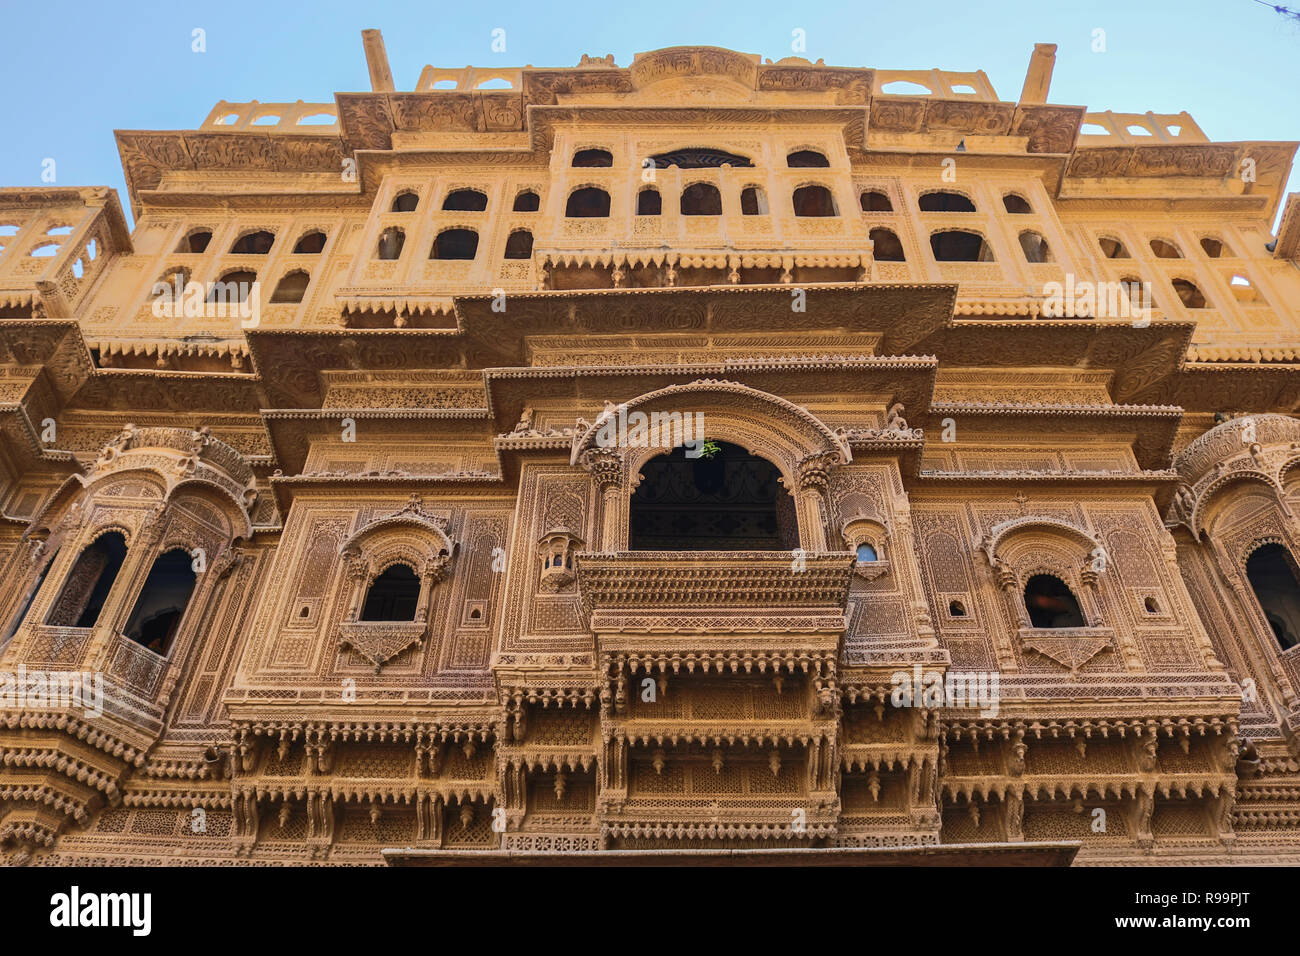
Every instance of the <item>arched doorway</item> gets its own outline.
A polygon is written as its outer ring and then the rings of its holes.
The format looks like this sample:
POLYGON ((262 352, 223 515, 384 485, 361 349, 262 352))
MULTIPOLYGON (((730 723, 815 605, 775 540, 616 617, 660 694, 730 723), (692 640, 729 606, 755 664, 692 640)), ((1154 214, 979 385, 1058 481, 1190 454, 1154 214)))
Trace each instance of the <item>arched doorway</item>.
POLYGON ((193 592, 197 578, 191 553, 177 547, 162 554, 154 562, 134 606, 124 631, 126 637, 159 654, 167 654, 193 592))
POLYGON ((630 500, 629 549, 655 551, 715 551, 790 550, 800 547, 794 501, 778 481, 781 472, 770 462, 728 442, 710 442, 700 458, 687 458, 685 445, 652 459, 640 468, 643 479, 630 500))

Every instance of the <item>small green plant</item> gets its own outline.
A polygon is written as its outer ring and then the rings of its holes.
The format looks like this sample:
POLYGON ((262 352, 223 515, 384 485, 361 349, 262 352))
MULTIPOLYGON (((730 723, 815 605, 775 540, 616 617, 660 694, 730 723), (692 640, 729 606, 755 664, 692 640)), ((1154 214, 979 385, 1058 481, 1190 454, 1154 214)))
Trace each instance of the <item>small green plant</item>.
POLYGON ((721 447, 717 442, 710 440, 705 440, 701 446, 699 456, 704 459, 710 459, 722 451, 721 447))

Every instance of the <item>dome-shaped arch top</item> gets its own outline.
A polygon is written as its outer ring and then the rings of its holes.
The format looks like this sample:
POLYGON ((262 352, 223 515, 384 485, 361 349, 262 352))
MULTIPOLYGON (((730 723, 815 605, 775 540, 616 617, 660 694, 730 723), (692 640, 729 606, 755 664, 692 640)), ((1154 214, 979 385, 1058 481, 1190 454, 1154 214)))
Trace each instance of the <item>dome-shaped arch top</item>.
POLYGON ((728 440, 770 459, 791 479, 800 461, 812 456, 832 456, 837 463, 851 462, 853 456, 845 440, 807 410, 784 399, 752 387, 724 380, 700 380, 687 384, 674 385, 645 394, 620 405, 609 404, 592 425, 580 419, 571 444, 571 464, 577 464, 587 451, 612 451, 628 459, 630 467, 684 443, 673 432, 673 428, 703 430, 703 435, 687 434, 685 440, 728 440))
POLYGON ((412 494, 406 506, 398 512, 370 521, 346 540, 340 549, 340 553, 356 552, 370 540, 387 532, 415 532, 416 536, 425 542, 426 558, 450 558, 455 550, 455 544, 446 532, 447 519, 426 512, 418 495, 412 494))
POLYGON ((1104 554, 1105 550, 1101 542, 1093 535, 1079 527, 1063 520, 1044 516, 1028 515, 998 523, 991 528, 981 546, 991 564, 998 565, 1000 552, 1007 539, 1032 531, 1045 532, 1074 541, 1090 555, 1104 554))

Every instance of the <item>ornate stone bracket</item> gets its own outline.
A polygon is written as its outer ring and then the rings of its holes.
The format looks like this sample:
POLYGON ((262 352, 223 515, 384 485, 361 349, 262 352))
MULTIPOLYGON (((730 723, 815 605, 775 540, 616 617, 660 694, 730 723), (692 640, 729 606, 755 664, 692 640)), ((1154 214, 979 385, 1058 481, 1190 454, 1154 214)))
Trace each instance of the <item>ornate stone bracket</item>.
POLYGON ((1022 648, 1036 652, 1069 669, 1072 675, 1077 676, 1078 670, 1103 650, 1113 645, 1113 631, 1108 628, 1089 627, 1048 629, 1038 628, 1022 628, 1019 633, 1022 648))
POLYGON ((422 645, 426 626, 426 622, 343 622, 339 626, 338 646, 340 650, 351 648, 371 663, 377 675, 384 665, 411 647, 422 645))

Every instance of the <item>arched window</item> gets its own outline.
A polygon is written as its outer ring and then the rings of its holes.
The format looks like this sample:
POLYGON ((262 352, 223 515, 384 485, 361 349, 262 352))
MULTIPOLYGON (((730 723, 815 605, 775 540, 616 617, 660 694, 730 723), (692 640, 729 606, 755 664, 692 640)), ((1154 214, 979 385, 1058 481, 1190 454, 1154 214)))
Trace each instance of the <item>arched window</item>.
POLYGON ((388 227, 381 232, 377 244, 377 258, 381 260, 395 260, 400 257, 405 238, 404 231, 397 227, 388 227))
POLYGON ((826 156, 820 152, 812 150, 797 150, 787 155, 787 166, 791 168, 828 168, 830 164, 826 156))
POLYGON ((1204 237, 1200 239, 1200 245, 1207 256, 1211 258, 1221 258, 1225 253, 1225 246, 1222 241, 1212 237, 1204 237))
POLYGON ((47 560, 27 592, 20 608, 11 621, 6 633, 0 641, 0 649, 4 648, 12 638, 25 619, 49 572, 57 556, 57 550, 47 560))
POLYGON ((1208 307, 1205 297, 1195 284, 1185 279, 1177 278, 1172 280, 1172 285, 1186 309, 1204 309, 1208 307))
POLYGON ((610 196, 605 190, 595 187, 582 187, 570 194, 566 203, 565 217, 570 218, 607 218, 610 213, 610 196))
POLYGON ((93 543, 84 549, 78 557, 46 619, 46 623, 51 626, 94 627, 128 551, 123 533, 112 531, 101 536, 93 543))
POLYGON ((318 254, 322 252, 326 241, 326 235, 320 231, 311 231, 300 238, 293 250, 293 254, 318 254))
POLYGON ((526 190, 521 192, 515 197, 512 209, 515 212, 534 212, 539 210, 539 197, 537 193, 530 190, 526 190))
POLYGON ((190 254, 199 254, 205 251, 212 238, 212 231, 204 229, 200 229, 187 234, 181 241, 176 250, 177 253, 190 254))
POLYGON ((793 499, 778 481, 780 473, 774 465, 734 444, 720 441, 711 443, 718 449, 707 457, 687 458, 685 446, 651 459, 639 469, 644 477, 630 501, 629 548, 633 550, 697 551, 706 550, 789 550, 800 546, 793 499))
POLYGON ((862 211, 871 212, 893 212, 892 203, 887 194, 878 190, 870 190, 862 193, 860 197, 860 204, 862 211))
POLYGON ((212 284, 207 296, 207 303, 222 303, 229 305, 245 303, 252 293, 257 279, 257 273, 247 270, 239 270, 225 273, 220 280, 212 284))
POLYGON ((1286 650, 1296 646, 1300 636, 1300 591, 1294 561, 1288 549, 1278 543, 1269 543, 1255 550, 1248 559, 1246 566, 1247 577, 1257 601, 1268 622, 1281 649, 1286 650))
POLYGON ((527 230, 516 230, 510 234, 506 245, 504 259, 530 259, 532 255, 533 241, 532 233, 527 230))
POLYGON ((612 154, 607 150, 596 148, 589 148, 575 152, 571 166, 582 168, 612 167, 612 154))
POLYGON ((1050 249, 1046 240, 1041 234, 1031 231, 1026 231, 1019 234, 1019 242, 1027 262, 1034 263, 1046 263, 1052 261, 1050 249))
POLYGON ((404 213, 416 211, 418 207, 419 197, 415 192, 405 191, 396 196, 391 207, 391 211, 397 213, 404 213))
POLYGON ((128 638, 159 654, 167 654, 194 590, 196 579, 191 553, 177 547, 156 558, 136 601, 123 633, 128 638))
POLYGON ((1009 214, 1032 214, 1032 209, 1027 200, 1020 196, 1014 193, 1008 193, 1003 196, 1004 207, 1009 214))
POLYGON ((858 563, 873 562, 878 560, 878 556, 875 548, 869 543, 862 543, 857 546, 856 553, 858 563))
POLYGON ((976 233, 964 231, 944 231, 933 234, 930 241, 934 258, 941 262, 988 262, 993 261, 992 249, 982 236, 976 233))
POLYGON ((1024 600, 1033 628, 1066 628, 1085 627, 1086 623, 1076 597, 1067 585, 1056 577, 1046 574, 1038 574, 1030 577, 1024 590, 1024 600))
POLYGON ((680 169, 717 168, 726 165, 736 168, 749 168, 754 165, 749 158, 711 147, 692 147, 659 154, 648 158, 648 164, 655 168, 664 169, 674 166, 680 169))
POLYGON ((436 238, 430 255, 430 259, 447 260, 471 260, 475 258, 478 242, 478 235, 474 230, 455 228, 442 231, 436 238))
POLYGON ((964 195, 950 191, 937 191, 924 194, 918 200, 918 208, 925 212, 975 212, 976 208, 971 199, 964 195))
POLYGON ((1149 245, 1154 255, 1159 258, 1182 258, 1182 254, 1179 248, 1172 243, 1162 239, 1151 239, 1149 245))
POLYGON ((964 617, 967 613, 963 603, 958 600, 951 600, 949 606, 949 615, 953 617, 964 617))
POLYGON ((487 205, 487 197, 485 193, 471 189, 461 189, 450 192, 444 201, 442 208, 445 211, 469 211, 473 212, 484 211, 487 205))
POLYGON ((829 189, 824 186, 814 184, 802 186, 794 190, 792 198, 795 217, 833 217, 838 215, 834 199, 829 189))
POLYGON ((692 183, 683 190, 680 201, 680 210, 682 215, 687 216, 699 215, 718 216, 722 214, 722 205, 720 191, 710 183, 692 183))
POLYGON ((762 188, 757 186, 750 186, 743 189, 741 193, 741 213, 746 216, 753 215, 767 215, 769 211, 765 194, 762 188))
POLYGON ((293 303, 301 303, 310 282, 310 275, 304 270, 295 270, 285 275, 277 285, 270 299, 270 304, 293 303))
POLYGON ((1131 257, 1123 243, 1119 240, 1108 236, 1103 236, 1098 238, 1098 243, 1104 257, 1110 259, 1126 259, 1131 257))
POLYGON ((638 194, 636 215, 641 216, 657 216, 662 214, 662 200, 659 191, 652 187, 641 190, 638 194))
POLYGON ((883 228, 876 228, 869 231, 869 237, 874 245, 873 256, 876 261, 885 262, 905 262, 905 253, 900 240, 893 231, 883 228))
POLYGON ((404 564, 398 563, 389 567, 372 581, 367 592, 360 619, 364 621, 411 621, 415 619, 420 591, 420 581, 413 569, 404 564))
POLYGON ((246 254, 263 255, 268 254, 274 243, 274 233, 263 230, 245 234, 236 239, 230 250, 230 254, 246 254))

